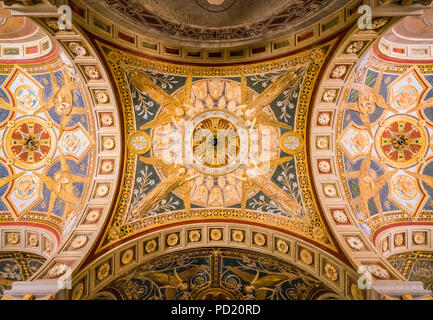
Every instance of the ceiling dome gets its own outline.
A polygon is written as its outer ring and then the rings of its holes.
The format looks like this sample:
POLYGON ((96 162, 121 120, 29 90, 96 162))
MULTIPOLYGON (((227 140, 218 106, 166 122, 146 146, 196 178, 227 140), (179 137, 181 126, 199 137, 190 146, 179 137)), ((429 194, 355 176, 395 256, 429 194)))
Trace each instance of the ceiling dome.
POLYGON ((431 46, 433 39, 433 9, 424 10, 424 14, 420 16, 409 16, 403 19, 392 28, 381 38, 379 46, 381 52, 390 57, 402 59, 401 58, 412 60, 431 60, 433 57, 433 52, 431 46))
POLYGON ((336 8, 341 7, 342 1, 336 0, 273 0, 265 1, 243 0, 191 0, 172 1, 168 0, 156 1, 145 0, 125 1, 91 0, 85 4, 98 11, 98 13, 113 21, 122 21, 122 28, 126 28, 150 37, 166 40, 184 45, 207 47, 250 43, 281 36, 311 25, 324 17, 335 13, 336 8))
POLYGON ((156 1, 144 0, 132 1, 125 13, 140 12, 142 8, 155 13, 157 12, 160 16, 174 23, 194 26, 199 27, 212 27, 217 28, 239 26, 237 25, 256 23, 262 21, 264 17, 269 17, 279 12, 295 1, 279 0, 260 1, 248 0, 183 0, 174 2, 169 0, 156 1))
POLYGON ((19 60, 39 58, 47 55, 52 51, 53 47, 52 42, 48 35, 35 23, 26 17, 15 17, 11 16, 8 10, 0 9, 0 59, 9 59, 19 60))

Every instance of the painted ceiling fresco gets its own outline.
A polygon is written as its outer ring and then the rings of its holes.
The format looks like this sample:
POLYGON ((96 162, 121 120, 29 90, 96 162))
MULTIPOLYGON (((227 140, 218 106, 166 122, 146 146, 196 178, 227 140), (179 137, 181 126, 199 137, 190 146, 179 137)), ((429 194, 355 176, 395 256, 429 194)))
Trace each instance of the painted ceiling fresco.
POLYGON ((266 300, 309 300, 324 292, 333 292, 316 279, 298 268, 270 256, 244 250, 237 250, 212 248, 210 249, 199 249, 175 253, 157 258, 139 266, 115 280, 101 291, 115 292, 118 297, 127 300, 266 300))
POLYGON ((63 53, 56 54, 47 61, 32 64, 14 65, 0 65, 0 80, 2 84, 0 92, 0 133, 2 137, 2 144, 0 150, 0 223, 27 222, 48 226, 60 235, 69 232, 77 218, 79 206, 87 193, 89 178, 92 173, 92 156, 95 146, 93 118, 83 98, 81 88, 71 63, 63 53))
POLYGON ((163 64, 121 52, 106 45, 100 45, 115 79, 122 101, 127 141, 124 179, 115 213, 101 245, 105 247, 126 237, 168 223, 209 219, 236 220, 262 223, 302 235, 331 250, 335 247, 323 222, 312 192, 306 159, 306 148, 305 144, 309 103, 318 73, 333 44, 329 43, 319 48, 286 58, 255 65, 228 67, 198 67, 190 68, 173 64, 163 64), (231 138, 225 144, 225 139, 218 136, 218 129, 224 129, 231 138), (206 128, 213 138, 209 139, 198 135, 201 128, 206 128), (226 148, 225 159, 216 159, 219 148, 226 148), (202 150, 209 151, 210 157, 204 156, 202 150))
POLYGON ((0 299, 2 298, 4 291, 11 289, 13 281, 24 281, 28 279, 42 266, 46 259, 40 256, 33 254, 18 252, 2 252, 0 255, 0 299))
MULTIPOLYGON (((361 30, 355 27, 356 5, 333 0, 271 1, 279 7, 253 16, 238 17, 243 23, 201 21, 179 9, 183 0, 161 12, 153 9, 171 1, 92 0, 72 6, 79 29, 65 30, 53 16, 34 19, 50 36, 53 52, 30 58, 24 55, 20 60, 4 60, 0 67, 0 249, 7 253, 0 253, 0 297, 13 281, 24 281, 32 277, 55 281, 73 269, 70 297, 75 300, 113 294, 120 299, 149 300, 181 299, 308 300, 326 294, 326 298, 368 299, 371 293, 359 289, 357 268, 361 265, 377 280, 419 280, 432 289, 431 263, 433 188, 433 65, 390 61, 377 52, 380 38, 397 20, 392 17, 375 17, 371 31, 361 30), (259 43, 243 41, 261 37, 265 33, 278 36, 266 38, 258 57, 251 50, 259 43), (45 252, 47 232, 57 237, 53 252, 45 252), (199 57, 188 56, 190 43, 200 43, 199 57), (328 4, 327 12, 341 3, 339 9, 320 19, 319 15, 328 4), (175 38, 186 41, 175 48, 165 45, 175 38), (230 57, 235 48, 245 56, 230 57), (284 42, 291 43, 279 52, 277 47, 284 42), (9 252, 30 249, 34 254, 9 252), (222 44, 218 52, 210 48, 215 44, 222 44), (220 60, 212 59, 211 54, 221 53, 220 60), (161 55, 149 51, 151 43, 161 55), (340 31, 332 28, 344 20, 340 31)), ((187 4, 207 13, 218 8, 228 16, 252 0, 229 0, 209 8, 208 1, 196 0, 187 4)))
POLYGON ((378 229, 396 221, 431 221, 433 188, 433 181, 431 177, 433 173, 433 151, 430 142, 433 132, 433 89, 433 71, 430 65, 412 65, 392 63, 381 60, 371 51, 358 66, 355 74, 344 94, 337 124, 339 168, 346 194, 359 222, 367 234, 371 234, 378 229))

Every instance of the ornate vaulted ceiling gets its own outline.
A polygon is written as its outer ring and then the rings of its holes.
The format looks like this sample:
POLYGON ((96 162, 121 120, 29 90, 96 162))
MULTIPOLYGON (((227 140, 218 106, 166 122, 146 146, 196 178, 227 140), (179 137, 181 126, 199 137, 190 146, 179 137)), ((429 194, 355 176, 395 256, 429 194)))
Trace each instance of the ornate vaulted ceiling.
MULTIPOLYGON (((14 15, 30 15, 26 3, 11 3, 0 24, 0 80, 0 129, 3 139, 0 151, 0 218, 1 242, 0 271, 2 294, 14 294, 10 281, 37 280, 56 281, 72 274, 72 288, 66 296, 73 299, 364 299, 375 297, 373 292, 360 289, 357 271, 367 270, 376 284, 383 280, 403 286, 411 279, 431 286, 430 261, 433 188, 431 161, 433 74, 429 53, 418 59, 407 51, 398 58, 396 49, 414 50, 391 36, 430 20, 428 11, 418 18, 373 17, 371 29, 358 29, 357 1, 271 1, 272 6, 246 0, 204 1, 86 1, 68 1, 75 19, 71 31, 59 23, 48 3, 37 5, 48 12, 33 19, 14 15), (8 30, 15 25, 20 26, 20 38, 7 39, 8 30)), ((411 41, 424 46, 418 32, 411 41)))
POLYGON ((308 105, 317 75, 333 44, 329 43, 319 49, 307 51, 297 56, 245 67, 188 67, 172 64, 162 64, 125 53, 102 44, 100 47, 115 78, 121 96, 125 122, 126 152, 125 178, 120 193, 122 201, 118 205, 110 227, 101 245, 109 246, 127 236, 166 224, 178 222, 211 219, 233 219, 266 224, 300 234, 334 251, 335 246, 318 213, 305 163, 305 144, 307 124, 307 109, 302 105, 308 105), (239 136, 239 141, 227 150, 227 158, 217 164, 211 159, 203 158, 195 142, 198 129, 205 127, 215 133, 216 141, 212 141, 212 156, 217 154, 218 145, 222 143, 217 133, 218 129, 228 129, 239 136), (266 157, 271 157, 270 168, 265 168, 266 157))

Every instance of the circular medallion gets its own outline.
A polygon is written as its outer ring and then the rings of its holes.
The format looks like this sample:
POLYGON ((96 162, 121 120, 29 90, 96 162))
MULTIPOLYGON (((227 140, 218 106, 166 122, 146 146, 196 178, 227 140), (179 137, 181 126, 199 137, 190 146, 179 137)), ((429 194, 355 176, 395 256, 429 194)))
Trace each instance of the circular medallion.
POLYGON ((351 140, 351 144, 352 150, 356 153, 360 154, 364 153, 368 153, 368 151, 370 144, 370 140, 368 135, 367 132, 363 131, 357 131, 352 135, 351 140))
POLYGON ((38 169, 46 165, 51 159, 55 152, 56 146, 56 140, 54 132, 46 121, 35 117, 26 118, 19 120, 6 132, 4 140, 5 141, 4 145, 5 151, 9 159, 13 161, 14 165, 23 169, 31 170, 38 169))
POLYGON ((386 120, 376 133, 376 148, 379 155, 388 165, 397 168, 407 168, 417 163, 419 159, 423 158, 427 149, 427 138, 426 131, 423 127, 419 125, 418 120, 408 116, 395 116, 386 120))
POLYGON ((333 217, 335 221, 341 224, 345 224, 348 223, 348 219, 347 216, 344 211, 340 210, 334 210, 332 213, 333 217))
POLYGON ((283 151, 288 154, 293 154, 301 150, 303 146, 302 138, 297 134, 292 132, 287 132, 281 136, 280 141, 280 146, 283 151))
POLYGON ((390 275, 387 270, 386 270, 382 267, 378 265, 368 265, 368 269, 373 276, 379 279, 381 279, 385 280, 390 279, 390 275))
POLYGON ((408 200, 413 200, 417 195, 418 194, 416 181, 412 177, 405 175, 401 175, 396 177, 395 177, 393 181, 393 187, 395 192, 401 199, 408 200))
POLYGON ((14 189, 14 193, 17 198, 24 201, 33 198, 38 191, 39 189, 39 183, 37 178, 31 175, 21 177, 16 183, 14 189))
POLYGON ((411 107, 417 102, 418 98, 418 92, 416 88, 410 85, 405 85, 400 88, 396 93, 393 100, 394 104, 398 109, 403 110, 407 109, 411 107))
POLYGON ((331 171, 331 166, 329 162, 327 161, 320 161, 318 164, 318 168, 321 173, 330 173, 331 171))
POLYGON ((157 243, 155 239, 151 239, 153 240, 148 241, 145 246, 145 249, 146 253, 150 253, 154 252, 157 248, 157 243))
POLYGON ((66 133, 63 135, 62 144, 63 148, 65 149, 66 153, 73 154, 77 154, 81 146, 81 140, 79 136, 77 134, 73 133, 66 133))
POLYGON ((134 256, 134 252, 133 249, 128 249, 122 253, 121 260, 122 264, 125 265, 129 263, 133 260, 134 256))
POLYGON ((289 246, 287 242, 281 239, 280 238, 277 242, 277 249, 282 253, 287 254, 289 251, 289 246))
POLYGON ((218 176, 227 174, 235 170, 247 159, 248 155, 249 137, 241 119, 227 112, 216 110, 212 110, 200 114, 187 124, 185 131, 185 142, 184 149, 186 162, 192 164, 195 169, 204 174, 218 176))
POLYGON ((167 245, 170 246, 174 246, 178 244, 179 240, 179 235, 176 233, 172 233, 174 234, 170 234, 167 238, 167 245))
POLYGON ((264 246, 266 243, 266 239, 264 235, 260 233, 256 233, 254 236, 254 243, 259 246, 264 246))
POLYGON ((135 132, 129 139, 128 143, 128 147, 129 151, 135 154, 140 155, 144 154, 148 152, 151 146, 151 139, 149 135, 147 133, 143 132, 135 132))
POLYGON ((305 249, 301 249, 300 253, 300 257, 302 261, 303 262, 308 265, 310 265, 312 264, 314 260, 312 255, 309 251, 305 249))
POLYGON ((22 85, 16 89, 14 95, 17 102, 18 106, 27 111, 32 111, 36 109, 39 105, 39 103, 37 95, 34 90, 34 89, 29 86, 25 85, 22 85))
POLYGON ((82 248, 87 244, 88 240, 87 236, 81 235, 82 236, 78 236, 72 241, 71 246, 74 249, 78 249, 82 248))
POLYGON ((100 281, 104 280, 110 274, 111 268, 110 264, 109 263, 105 263, 100 266, 99 267, 97 271, 97 279, 100 281))
POLYGON ((67 271, 69 267, 67 265, 63 264, 56 264, 48 271, 47 276, 47 277, 52 279, 55 278, 59 277, 65 274, 67 271))
POLYGON ((335 267, 329 263, 325 265, 325 273, 328 278, 333 281, 336 281, 338 278, 338 273, 335 267))
POLYGON ((188 236, 190 241, 192 242, 196 242, 200 241, 201 238, 201 234, 199 230, 193 230, 189 232, 188 236))
POLYGON ((363 243, 359 238, 355 237, 348 237, 347 240, 348 245, 353 249, 359 251, 363 249, 364 248, 364 244, 363 243))
POLYGON ((210 239, 214 241, 218 241, 222 239, 222 233, 220 229, 212 229, 210 232, 210 239))
POLYGON ((73 289, 71 297, 72 297, 72 300, 80 300, 82 298, 84 291, 84 285, 81 281, 81 283, 77 284, 75 288, 73 289))
POLYGON ((415 233, 413 236, 413 240, 416 245, 422 245, 426 243, 426 234, 422 232, 418 232, 420 233, 415 233))

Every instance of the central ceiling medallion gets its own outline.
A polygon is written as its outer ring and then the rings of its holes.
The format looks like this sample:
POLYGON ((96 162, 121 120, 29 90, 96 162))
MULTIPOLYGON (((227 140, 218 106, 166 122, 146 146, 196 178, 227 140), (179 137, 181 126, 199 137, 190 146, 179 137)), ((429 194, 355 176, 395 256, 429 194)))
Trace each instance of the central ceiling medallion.
POLYGON ((54 154, 56 146, 56 141, 54 132, 47 122, 35 117, 25 117, 15 123, 9 123, 12 127, 6 134, 4 141, 8 141, 5 145, 5 150, 10 162, 23 169, 38 169, 46 165, 54 154))
POLYGON ((427 149, 427 136, 424 128, 419 125, 419 121, 409 116, 396 116, 390 118, 384 122, 377 132, 376 137, 376 142, 377 150, 382 159, 391 166, 397 168, 407 168, 415 164, 421 159, 422 159, 427 149))
POLYGON ((187 163, 191 163, 199 172, 211 175, 223 175, 233 171, 241 165, 248 156, 248 147, 249 141, 247 131, 243 124, 241 119, 227 112, 218 110, 204 112, 200 114, 187 124, 185 131, 185 158, 187 163))
POLYGON ((212 12, 216 12, 216 13, 225 11, 231 8, 233 5, 237 0, 195 0, 195 1, 199 6, 208 11, 212 12))

